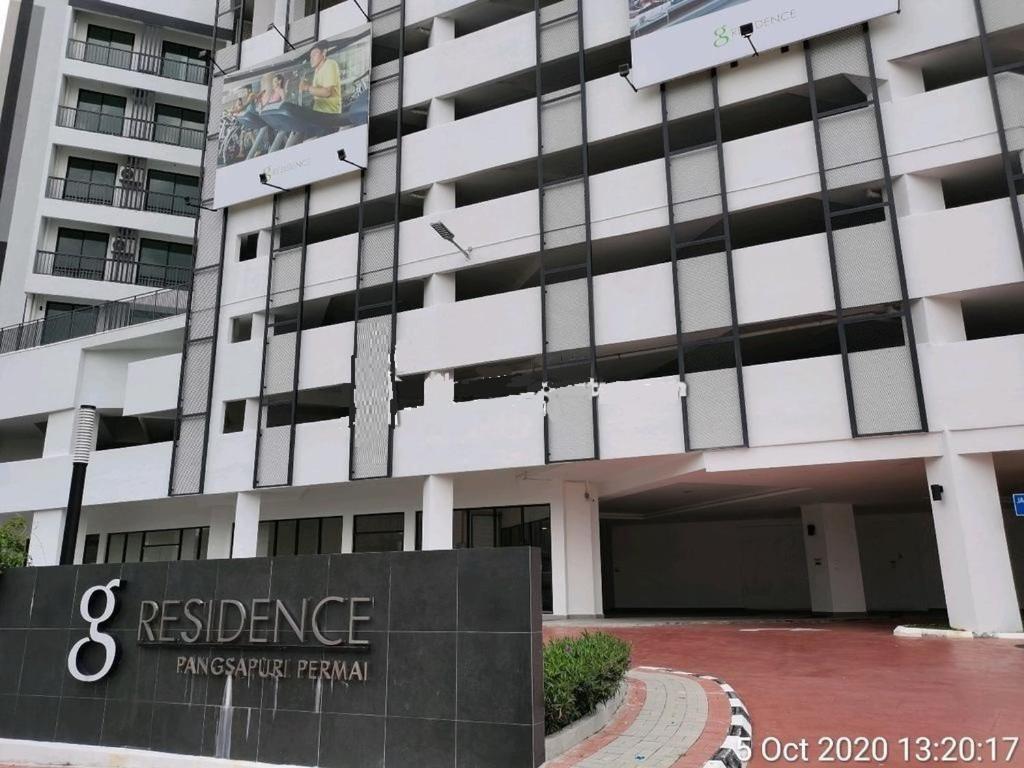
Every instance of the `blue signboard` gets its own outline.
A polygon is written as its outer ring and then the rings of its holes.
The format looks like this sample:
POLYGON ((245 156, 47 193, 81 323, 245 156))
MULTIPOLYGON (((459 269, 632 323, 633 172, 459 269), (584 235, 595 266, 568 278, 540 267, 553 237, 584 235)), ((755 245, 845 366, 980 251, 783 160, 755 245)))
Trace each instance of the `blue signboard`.
POLYGON ((1015 514, 1018 517, 1024 517, 1024 493, 1015 493, 1013 496, 1013 502, 1015 514))

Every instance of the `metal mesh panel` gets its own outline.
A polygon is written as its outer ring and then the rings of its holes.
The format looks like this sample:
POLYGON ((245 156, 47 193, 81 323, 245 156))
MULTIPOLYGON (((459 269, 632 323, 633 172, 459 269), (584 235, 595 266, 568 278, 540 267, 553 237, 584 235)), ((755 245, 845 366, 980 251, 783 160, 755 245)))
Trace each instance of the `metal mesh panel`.
POLYGON ((298 246, 291 249, 275 253, 271 263, 271 287, 270 306, 278 307, 297 303, 300 299, 300 288, 303 246, 298 246))
POLYGON ((553 248, 583 242, 586 236, 585 219, 585 191, 583 179, 575 179, 570 181, 544 187, 541 191, 544 221, 543 239, 545 248, 553 248))
POLYGON ((1002 115, 1009 151, 1017 151, 1024 149, 1024 75, 1013 72, 1005 72, 996 75, 996 83, 1000 110, 1002 115))
POLYGON ((592 384, 584 383, 551 389, 547 393, 547 420, 549 461, 568 461, 595 458, 592 384))
POLYGON ((1018 0, 980 0, 987 32, 991 32, 1015 26, 1024 24, 1024 5, 1018 0))
POLYGON ((391 315, 359 320, 356 328, 357 350, 353 399, 356 411, 355 415, 352 465, 354 478, 382 477, 388 475, 388 456, 392 393, 391 376, 391 315))
POLYGON ((203 163, 204 161, 202 184, 202 197, 204 201, 213 200, 215 189, 219 143, 216 136, 207 141, 203 163))
POLYGON ((910 350, 906 346, 849 353, 850 375, 858 433, 864 435, 921 430, 921 422, 910 350))
POLYGON ((670 174, 672 187, 674 219, 676 223, 719 215, 723 212, 719 161, 717 147, 708 147, 701 149, 672 155, 670 162, 670 174))
POLYGON ((291 427, 287 425, 266 428, 266 407, 264 407, 264 413, 261 423, 262 430, 260 436, 258 461, 257 462, 256 485, 262 487, 288 484, 289 467, 291 452, 291 427))
POLYGON ((231 44, 217 51, 215 55, 215 60, 218 66, 225 70, 229 71, 238 67, 240 54, 239 45, 235 44, 231 44))
POLYGON ((200 492, 200 487, 205 439, 206 419, 205 415, 182 418, 179 425, 175 451, 172 479, 172 486, 174 494, 195 494, 200 492))
POLYGON ((223 236, 223 216, 220 212, 208 211, 200 208, 195 249, 195 262, 194 266, 196 270, 219 265, 223 236))
POLYGON ((209 385, 212 361, 213 341, 210 339, 189 344, 184 359, 184 371, 182 379, 181 406, 183 416, 203 413, 208 411, 209 385))
POLYGON ((825 169, 827 188, 835 189, 882 179, 884 175, 884 168, 881 158, 881 151, 875 112, 873 106, 820 119, 821 146, 825 169))
POLYGON ((538 59, 542 62, 549 62, 578 52, 580 47, 578 21, 577 15, 579 0, 563 0, 565 1, 541 9, 540 50, 538 59))
POLYGON ((292 391, 294 387, 294 375, 297 335, 296 331, 279 335, 270 336, 267 341, 264 364, 263 385, 264 395, 279 394, 292 391))
POLYGON ((811 46, 811 56, 814 78, 818 81, 837 75, 846 74, 867 77, 871 77, 867 57, 867 50, 862 29, 858 27, 851 27, 818 39, 811 46))
POLYGON ((397 9, 404 0, 370 0, 368 11, 371 16, 390 10, 397 9))
POLYGON ((315 37, 316 21, 315 14, 292 21, 289 26, 289 35, 290 41, 294 44, 304 41, 310 41, 315 37))
POLYGON ((394 225, 387 225, 376 228, 363 230, 360 246, 360 287, 368 287, 390 283, 393 277, 395 250, 395 236, 394 225))
POLYGON ((397 146, 388 149, 370 154, 364 184, 364 200, 371 200, 386 196, 394 195, 397 190, 398 156, 397 146))
POLYGON ((902 294, 896 252, 891 223, 885 221, 876 223, 834 231, 833 236, 840 294, 843 308, 847 308, 901 300, 902 294))
POLYGON ((370 116, 376 116, 389 113, 397 110, 399 97, 399 78, 397 74, 380 80, 373 80, 371 84, 370 99, 370 116))
POLYGON ((547 352, 571 350, 590 347, 589 291, 586 278, 569 281, 545 286, 544 293, 547 352))
POLYGON ((583 135, 581 94, 578 87, 573 87, 545 97, 541 105, 541 151, 546 154, 580 145, 583 135))
POLYGON ((216 268, 208 268, 194 273, 193 280, 191 313, 189 319, 189 339, 193 340, 212 337, 214 330, 217 298, 218 272, 216 268))
POLYGON ((687 388, 686 402, 690 450, 700 450, 743 445, 743 435, 737 372, 735 368, 686 373, 685 380, 687 388))
POLYGON ((371 12, 372 22, 372 35, 376 37, 392 33, 398 30, 401 25, 401 15, 398 9, 398 4, 385 6, 380 10, 375 9, 371 12))
POLYGON ((208 111, 208 122, 206 130, 209 135, 215 135, 219 134, 221 122, 221 111, 223 87, 223 79, 214 75, 210 80, 210 98, 209 102, 212 106, 208 111))
POLYGON ((673 81, 666 84, 666 104, 668 119, 673 120, 714 110, 714 96, 712 82, 705 74, 696 77, 673 81))
POLYGON ((679 286, 681 330, 685 333, 733 325, 727 260, 724 252, 679 260, 677 264, 677 277, 679 286))

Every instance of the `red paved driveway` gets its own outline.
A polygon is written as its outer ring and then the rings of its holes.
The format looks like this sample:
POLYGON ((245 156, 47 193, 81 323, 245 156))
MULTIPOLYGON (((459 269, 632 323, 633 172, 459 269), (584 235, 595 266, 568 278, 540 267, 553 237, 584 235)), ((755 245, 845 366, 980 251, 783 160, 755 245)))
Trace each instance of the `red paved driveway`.
MULTIPOLYGON (((1024 642, 985 640, 899 639, 892 636, 893 625, 870 622, 848 622, 793 624, 736 622, 632 628, 600 627, 633 643, 633 664, 670 667, 718 676, 735 687, 751 712, 757 745, 770 735, 789 742, 808 739, 808 761, 770 763, 756 748, 754 765, 823 764, 817 742, 822 737, 883 737, 888 740, 890 757, 884 764, 923 764, 920 760, 904 762, 899 738, 970 737, 979 742, 991 737, 1020 737, 1021 742, 1010 763, 1005 760, 1007 744, 1000 744, 1001 758, 996 764, 988 760, 988 745, 974 765, 1024 765, 1024 642), (783 627, 807 627, 825 631, 791 632, 783 627)), ((579 631, 578 627, 547 627, 546 637, 579 631)), ((863 763, 836 759, 835 765, 880 764, 873 760, 863 763)))

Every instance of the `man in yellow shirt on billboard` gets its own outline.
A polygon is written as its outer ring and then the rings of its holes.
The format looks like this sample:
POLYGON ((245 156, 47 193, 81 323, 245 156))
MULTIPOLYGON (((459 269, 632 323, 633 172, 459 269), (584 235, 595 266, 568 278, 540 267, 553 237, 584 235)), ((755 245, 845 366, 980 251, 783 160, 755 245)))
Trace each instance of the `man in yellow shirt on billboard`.
POLYGON ((314 71, 312 83, 304 81, 299 85, 301 91, 310 93, 313 97, 313 110, 321 113, 341 115, 342 109, 342 77, 339 65, 336 61, 327 57, 325 51, 319 47, 314 47, 309 51, 310 63, 314 71))

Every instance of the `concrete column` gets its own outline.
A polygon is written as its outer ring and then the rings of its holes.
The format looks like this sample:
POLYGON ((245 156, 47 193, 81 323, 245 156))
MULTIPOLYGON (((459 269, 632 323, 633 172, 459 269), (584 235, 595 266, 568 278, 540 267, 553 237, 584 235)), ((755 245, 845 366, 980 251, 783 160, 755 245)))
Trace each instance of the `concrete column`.
POLYGON ((50 566, 59 564, 64 526, 65 510, 61 509, 35 511, 32 516, 29 546, 29 564, 33 566, 50 566))
POLYGON ((801 513, 813 613, 865 613, 866 606, 853 508, 850 504, 833 504, 808 505, 801 508, 801 513), (814 531, 812 536, 810 525, 814 531))
POLYGON ((894 200, 899 217, 923 213, 945 210, 946 206, 944 194, 940 179, 914 174, 905 174, 895 179, 893 185, 894 200))
POLYGON ((428 44, 431 48, 454 39, 456 35, 455 22, 453 18, 442 16, 437 16, 433 18, 428 44))
POLYGON ((944 436, 944 453, 941 457, 925 460, 928 485, 942 485, 942 500, 931 501, 949 622, 952 627, 981 633, 1022 631, 1021 614, 1013 577, 992 454, 959 455, 952 449, 947 432, 944 436))
POLYGON ((428 372, 424 382, 424 406, 444 406, 454 403, 454 378, 451 370, 428 372))
POLYGON ((416 551, 416 510, 405 511, 404 522, 404 528, 403 551, 416 551))
POLYGON ((259 398, 247 398, 245 402, 244 421, 243 429, 250 430, 258 429, 259 409, 259 398))
MULTIPOLYGON (((565 607, 563 612, 570 617, 594 617, 603 615, 600 546, 599 505, 596 498, 585 483, 567 482, 562 484, 562 544, 560 548, 564 555, 561 559, 564 572, 565 607)), ((555 607, 556 615, 560 611, 555 607)))
POLYGON ((256 492, 241 492, 237 494, 234 512, 234 526, 233 541, 231 557, 236 558, 246 558, 255 557, 257 553, 258 528, 260 519, 261 495, 256 492))
POLYGON ((965 341, 966 335, 961 300, 956 297, 925 297, 912 304, 912 315, 917 343, 941 344, 965 341))
POLYGON ((926 91, 922 67, 913 65, 893 62, 889 61, 888 66, 888 77, 883 86, 883 90, 887 86, 890 98, 894 100, 920 94, 926 91))
POLYGON ((43 458, 62 455, 66 456, 70 454, 74 430, 75 415, 78 409, 67 409, 49 414, 48 418, 43 450, 43 458))
POLYGON ((424 308, 440 305, 454 303, 456 299, 456 278, 454 274, 446 273, 436 273, 431 275, 426 279, 424 287, 423 304, 424 308))
POLYGON ((208 559, 227 559, 231 557, 232 545, 232 533, 233 513, 232 509, 217 509, 211 511, 210 520, 210 528, 207 552, 208 559))
POLYGON ((448 98, 435 97, 431 99, 428 106, 427 119, 427 129, 448 123, 454 122, 456 118, 454 99, 448 98))
POLYGON ((422 503, 422 546, 424 551, 433 550, 449 550, 453 548, 454 500, 454 481, 452 477, 441 475, 430 475, 424 479, 422 503))
POLYGON ((457 207, 456 187, 454 183, 448 182, 436 182, 427 189, 424 199, 424 216, 430 216, 453 210, 457 207))

